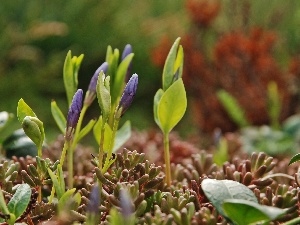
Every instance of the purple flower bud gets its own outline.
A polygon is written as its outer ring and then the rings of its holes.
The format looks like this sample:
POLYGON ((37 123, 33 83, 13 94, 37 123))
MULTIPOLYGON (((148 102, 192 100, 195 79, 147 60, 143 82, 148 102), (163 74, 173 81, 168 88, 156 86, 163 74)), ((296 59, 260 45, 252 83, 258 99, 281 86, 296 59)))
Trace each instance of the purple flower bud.
POLYGON ((100 204, 100 194, 99 187, 98 185, 94 185, 91 191, 89 199, 90 200, 87 206, 87 212, 94 213, 94 214, 98 214, 99 213, 99 209, 98 211, 100 204))
POLYGON ((122 55, 122 60, 128 55, 131 53, 132 53, 132 46, 129 44, 127 44, 124 49, 122 55))
POLYGON ((94 100, 96 96, 96 89, 98 78, 100 72, 103 71, 104 74, 107 73, 108 69, 108 63, 106 62, 104 62, 95 72, 93 76, 90 81, 89 88, 88 86, 88 91, 86 93, 84 101, 84 104, 89 105, 91 105, 94 100))
POLYGON ((123 216, 126 218, 127 218, 133 213, 134 207, 133 209, 133 204, 129 194, 127 190, 123 189, 120 189, 120 204, 123 216))
POLYGON ((129 107, 131 104, 135 95, 137 90, 138 80, 138 76, 137 74, 133 74, 132 76, 125 87, 125 88, 122 95, 121 99, 119 103, 118 110, 121 109, 121 113, 120 116, 122 116, 129 107))
POLYGON ((67 119, 67 123, 66 138, 67 140, 71 140, 73 132, 75 129, 82 109, 83 93, 82 89, 78 89, 76 93, 74 94, 71 105, 68 112, 67 119))
POLYGON ((95 72, 92 78, 91 79, 88 89, 91 92, 96 92, 96 87, 98 79, 99 74, 102 70, 103 71, 105 75, 106 74, 108 69, 108 63, 106 62, 104 62, 95 72))
MULTIPOLYGON (((129 44, 127 44, 124 49, 122 55, 122 60, 131 53, 132 53, 132 46, 129 44)), ((130 62, 130 63, 127 70, 126 74, 125 81, 128 81, 129 78, 132 65, 132 62, 130 62)))

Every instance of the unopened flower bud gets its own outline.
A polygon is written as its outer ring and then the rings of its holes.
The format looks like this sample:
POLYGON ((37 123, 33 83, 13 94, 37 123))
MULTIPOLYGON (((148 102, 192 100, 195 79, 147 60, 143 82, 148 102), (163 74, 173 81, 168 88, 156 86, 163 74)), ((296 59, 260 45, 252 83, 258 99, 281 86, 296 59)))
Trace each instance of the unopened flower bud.
POLYGON ((133 100, 137 90, 138 80, 138 76, 137 74, 133 74, 132 76, 125 87, 125 88, 122 95, 120 102, 119 101, 118 112, 121 108, 121 112, 120 116, 122 116, 129 107, 131 104, 133 100))
POLYGON ((71 140, 72 138, 73 133, 77 125, 80 114, 82 109, 83 93, 82 89, 78 89, 76 93, 74 94, 71 105, 68 112, 67 118, 66 137, 67 140, 71 140))
MULTIPOLYGON (((122 60, 124 60, 124 58, 127 58, 125 57, 132 53, 132 46, 129 44, 127 44, 124 49, 122 53, 122 60)), ((126 75, 125 81, 128 81, 130 75, 132 64, 132 62, 130 62, 130 63, 127 70, 126 75)))
POLYGON ((95 72, 92 78, 91 78, 87 93, 86 94, 85 98, 84 103, 90 105, 92 103, 96 96, 96 89, 98 78, 99 75, 102 70, 104 74, 106 74, 108 70, 108 63, 106 62, 104 62, 95 72))

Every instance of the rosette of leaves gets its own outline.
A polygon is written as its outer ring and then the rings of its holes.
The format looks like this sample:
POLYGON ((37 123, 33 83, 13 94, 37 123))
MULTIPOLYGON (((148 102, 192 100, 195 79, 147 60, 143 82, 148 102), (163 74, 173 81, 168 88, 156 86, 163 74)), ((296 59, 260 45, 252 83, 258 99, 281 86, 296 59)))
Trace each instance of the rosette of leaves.
MULTIPOLYGON (((163 177, 161 174, 161 167, 157 167, 153 164, 150 164, 149 161, 145 160, 145 153, 138 153, 135 151, 131 152, 125 149, 122 153, 118 153, 115 155, 116 159, 109 170, 104 175, 98 167, 95 168, 95 175, 102 184, 101 199, 101 205, 99 209, 103 216, 101 220, 105 221, 108 214, 112 207, 120 208, 120 192, 122 189, 126 189, 131 197, 133 212, 136 216, 141 216, 146 212, 148 205, 148 200, 163 184, 163 177)), ((88 187, 81 190, 82 198, 83 200, 81 208, 89 203, 89 198, 91 187, 88 187)), ((85 214, 85 208, 81 213, 85 214)))

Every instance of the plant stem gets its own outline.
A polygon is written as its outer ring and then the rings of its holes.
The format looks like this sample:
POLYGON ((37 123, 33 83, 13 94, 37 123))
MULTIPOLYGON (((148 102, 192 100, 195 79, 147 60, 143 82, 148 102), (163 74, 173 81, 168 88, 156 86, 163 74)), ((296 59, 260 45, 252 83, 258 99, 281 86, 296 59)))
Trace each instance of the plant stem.
POLYGON ((167 186, 170 186, 171 184, 171 175, 170 160, 169 143, 169 134, 164 134, 164 154, 165 164, 165 168, 166 180, 167 186))
POLYGON ((104 149, 104 140, 105 128, 105 124, 106 123, 102 122, 101 132, 99 148, 98 164, 99 169, 101 170, 103 165, 103 161, 104 149))
POLYGON ((298 218, 295 218, 282 224, 283 225, 296 225, 300 223, 300 217, 296 217, 298 218))
POLYGON ((85 104, 84 104, 80 114, 73 138, 73 140, 70 148, 68 151, 68 187, 69 189, 73 188, 73 160, 74 151, 78 142, 78 136, 81 129, 82 122, 87 109, 89 105, 85 104))
POLYGON ((116 112, 116 114, 114 118, 114 122, 111 139, 110 142, 109 148, 105 161, 105 163, 102 169, 102 173, 105 173, 107 170, 109 166, 110 160, 111 158, 114 145, 116 133, 117 131, 120 119, 119 112, 116 112))
POLYGON ((72 148, 71 148, 67 151, 68 155, 67 153, 68 161, 67 159, 68 172, 68 176, 67 180, 68 184, 68 189, 74 188, 73 187, 73 152, 74 152, 72 148))
POLYGON ((70 145, 70 142, 69 141, 65 141, 61 156, 60 160, 60 164, 63 166, 64 161, 66 154, 67 151, 70 145))

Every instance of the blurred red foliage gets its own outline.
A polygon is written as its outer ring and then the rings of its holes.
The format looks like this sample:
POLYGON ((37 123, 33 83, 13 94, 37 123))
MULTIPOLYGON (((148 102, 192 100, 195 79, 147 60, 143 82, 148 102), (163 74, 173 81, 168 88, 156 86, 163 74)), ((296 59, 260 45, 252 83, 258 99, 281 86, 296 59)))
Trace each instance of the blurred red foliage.
POLYGON ((198 26, 202 27, 206 27, 210 25, 210 24, 215 18, 218 14, 220 10, 221 5, 219 0, 208 0, 210 1, 204 0, 188 0, 186 1, 186 5, 187 11, 188 11, 193 22, 198 26))
MULTIPOLYGON (((295 93, 290 91, 290 82, 294 73, 296 77, 300 77, 300 60, 298 59, 290 65, 293 72, 287 73, 282 71, 274 57, 273 51, 277 40, 277 34, 273 32, 257 27, 251 27, 249 31, 241 30, 231 31, 219 36, 216 42, 212 47, 213 56, 210 58, 205 55, 203 48, 196 37, 195 31, 182 37, 181 43, 184 49, 184 73, 183 77, 191 104, 194 119, 201 131, 212 132, 217 126, 224 131, 234 131, 238 126, 231 120, 218 99, 216 93, 218 90, 223 89, 227 91, 236 98, 241 107, 245 110, 247 119, 254 125, 269 124, 269 118, 267 110, 268 99, 267 98, 267 87, 270 81, 275 81, 278 87, 282 102, 282 109, 280 118, 284 119, 295 112, 295 107, 292 107, 295 93)), ((190 13, 191 20, 195 23, 205 26, 209 25, 216 16, 219 11, 220 7, 219 1, 198 0, 186 0, 187 9, 190 13)), ((160 43, 152 52, 152 59, 156 66, 163 67, 165 59, 172 44, 171 38, 163 37, 160 43)), ((203 32, 203 26, 199 31, 203 32)))

